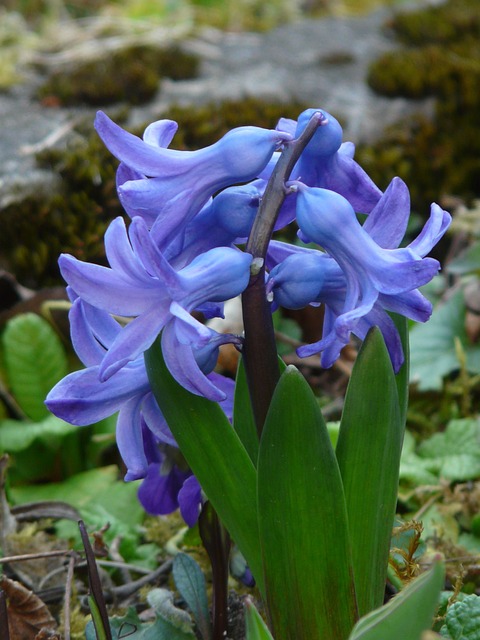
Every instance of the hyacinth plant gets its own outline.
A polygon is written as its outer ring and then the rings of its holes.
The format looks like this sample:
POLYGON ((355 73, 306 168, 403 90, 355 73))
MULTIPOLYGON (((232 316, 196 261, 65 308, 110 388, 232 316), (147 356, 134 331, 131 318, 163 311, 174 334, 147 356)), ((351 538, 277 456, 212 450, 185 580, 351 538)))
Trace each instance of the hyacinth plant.
POLYGON ((218 640, 226 635, 226 582, 230 539, 236 544, 246 561, 245 580, 255 584, 270 631, 247 602, 247 637, 308 640, 417 640, 430 624, 444 575, 438 563, 383 607, 407 403, 408 349, 406 318, 425 323, 433 309, 419 290, 440 270, 438 261, 426 256, 448 228, 451 216, 434 203, 422 231, 410 244, 401 247, 410 214, 409 190, 398 177, 382 193, 354 159, 354 144, 342 141, 342 129, 334 117, 319 109, 308 109, 296 121, 281 119, 274 131, 251 126, 235 128, 215 144, 193 152, 169 149, 177 124, 164 119, 147 126, 142 140, 122 129, 100 111, 95 127, 108 149, 118 158, 117 190, 131 221, 113 220, 104 238, 108 267, 86 263, 62 254, 59 268, 68 285, 72 342, 85 368, 67 376, 48 394, 47 405, 54 414, 76 425, 88 425, 118 411, 117 444, 127 469, 126 480, 142 479, 138 497, 149 514, 167 514, 178 508, 189 527, 197 522, 214 571, 213 637, 218 640), (321 340, 298 348, 299 357, 318 354, 322 367, 331 367, 353 335, 363 342, 348 386, 337 443, 334 448, 317 400, 300 371, 278 359, 272 316, 278 308, 299 309, 308 305, 325 306, 321 340), (219 334, 201 320, 222 316, 225 301, 242 295, 244 335, 219 334), (241 354, 236 381, 215 372, 220 345, 234 344, 241 354), (274 231, 297 224, 299 241, 288 243, 272 239, 274 231))

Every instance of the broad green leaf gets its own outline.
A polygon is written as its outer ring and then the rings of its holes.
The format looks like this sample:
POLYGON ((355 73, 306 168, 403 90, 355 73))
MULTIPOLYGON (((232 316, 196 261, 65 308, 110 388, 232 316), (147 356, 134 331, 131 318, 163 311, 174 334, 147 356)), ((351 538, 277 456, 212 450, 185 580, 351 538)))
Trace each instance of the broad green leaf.
POLYGON ((246 640, 274 640, 267 626, 252 602, 248 597, 245 603, 245 616, 246 636, 246 640))
POLYGON ((416 452, 416 444, 413 435, 407 430, 405 434, 401 458, 399 478, 402 487, 415 487, 425 485, 434 485, 438 482, 437 465, 434 460, 426 458, 421 458, 416 452))
POLYGON ((79 445, 78 428, 63 421, 50 414, 41 421, 33 423, 14 420, 5 420, 0 423, 0 452, 10 454, 14 461, 10 471, 9 476, 12 482, 30 482, 41 479, 47 479, 52 476, 52 471, 68 473, 74 472, 82 462, 79 455, 79 445), (69 460, 65 460, 65 450, 73 452, 69 460))
POLYGON ((128 531, 134 532, 143 521, 145 513, 136 496, 139 482, 124 482, 118 478, 118 468, 114 465, 80 473, 62 482, 15 487, 10 487, 10 494, 14 503, 19 504, 44 500, 59 500, 70 504, 79 510, 90 525, 93 519, 104 523, 106 518, 111 524, 111 532, 115 529, 125 537, 128 531))
POLYGON ((28 448, 33 444, 41 443, 51 450, 56 451, 61 445, 64 438, 69 434, 78 432, 78 427, 65 422, 49 413, 44 419, 39 422, 29 423, 16 420, 5 420, 0 423, 0 451, 10 453, 17 453, 23 451, 28 448))
POLYGON ((163 588, 157 588, 150 591, 147 596, 147 601, 154 610, 158 618, 160 618, 176 630, 178 630, 190 637, 193 636, 193 624, 190 614, 186 611, 175 606, 174 601, 174 595, 170 590, 163 588))
POLYGON ((444 579, 444 567, 438 562, 432 569, 412 581, 408 586, 385 605, 371 612, 362 618, 355 626, 348 640, 421 640, 422 633, 430 628, 437 606, 444 579))
POLYGON ((347 390, 336 450, 337 457, 344 486, 348 516, 356 590, 360 616, 364 615, 383 603, 391 536, 397 502, 398 478, 404 428, 400 415, 397 387, 390 359, 381 332, 376 328, 369 332, 358 355, 347 390))
POLYGON ((328 638, 343 640, 347 637, 356 619, 356 608, 345 502, 339 470, 328 432, 315 397, 308 384, 295 367, 289 366, 283 373, 275 391, 261 438, 258 465, 258 486, 259 524, 264 564, 267 601, 274 635, 287 640, 322 640, 328 638))
MULTIPOLYGON (((194 640, 194 635, 177 628, 159 616, 154 623, 146 623, 141 621, 137 614, 133 609, 129 609, 125 616, 115 616, 109 619, 111 632, 113 640, 194 640)), ((89 622, 86 627, 85 632, 85 640, 101 640, 102 636, 97 638, 93 622, 89 622)))
POLYGON ((56 383, 67 374, 68 370, 66 355, 60 340, 48 322, 32 312, 14 317, 8 322, 2 337, 5 364, 9 386, 16 400, 27 416, 32 420, 38 421, 50 414, 44 404, 47 394, 56 383))
POLYGON ((246 375, 242 357, 240 357, 237 371, 234 401, 233 426, 249 455, 255 467, 257 463, 259 441, 251 404, 246 375))
POLYGON ((161 617, 158 617, 156 621, 153 625, 149 625, 144 631, 140 640, 195 640, 194 632, 189 633, 173 625, 161 617))
POLYGON ((417 450, 419 456, 430 463, 430 469, 434 469, 439 477, 449 480, 463 481, 478 478, 480 474, 480 418, 466 418, 450 421, 444 432, 435 434, 420 444, 417 450))
POLYGON ((194 616, 195 621, 200 632, 204 640, 210 639, 211 629, 205 578, 203 573, 197 562, 190 556, 184 553, 179 553, 174 559, 172 571, 176 587, 194 616))
POLYGON ((456 602, 448 608, 444 624, 440 631, 441 636, 450 640, 480 640, 480 597, 474 594, 465 597, 462 601, 456 602))
POLYGON ((464 275, 476 272, 480 272, 480 242, 476 242, 470 246, 464 251, 450 262, 448 264, 448 274, 464 275))
POLYGON ((463 293, 460 289, 449 299, 435 308, 429 323, 416 325, 410 333, 411 356, 410 360, 411 372, 411 381, 417 383, 419 390, 441 390, 443 377, 451 372, 459 369, 459 364, 455 348, 455 338, 459 337, 465 352, 468 370, 473 373, 480 373, 480 346, 471 344, 468 339, 465 330, 465 305, 463 297, 463 293))
POLYGON ((219 516, 246 559, 261 591, 263 578, 257 519, 256 470, 245 448, 218 404, 188 392, 175 381, 166 367, 161 351, 159 338, 145 354, 147 371, 154 394, 181 451, 219 516))

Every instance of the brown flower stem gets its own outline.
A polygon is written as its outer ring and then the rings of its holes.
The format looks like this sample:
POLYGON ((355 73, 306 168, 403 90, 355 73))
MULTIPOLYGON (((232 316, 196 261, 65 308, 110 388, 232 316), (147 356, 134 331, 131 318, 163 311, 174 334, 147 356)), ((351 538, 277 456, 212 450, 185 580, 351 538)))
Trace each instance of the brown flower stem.
POLYGON ((320 125, 326 121, 322 113, 316 112, 312 117, 301 135, 295 140, 286 143, 269 180, 266 188, 246 246, 246 251, 252 254, 253 258, 250 281, 242 296, 243 321, 245 334, 243 354, 250 396, 258 434, 260 438, 273 393, 280 376, 272 316, 269 303, 266 296, 264 263, 268 247, 279 211, 287 193, 285 183, 304 149, 320 125))

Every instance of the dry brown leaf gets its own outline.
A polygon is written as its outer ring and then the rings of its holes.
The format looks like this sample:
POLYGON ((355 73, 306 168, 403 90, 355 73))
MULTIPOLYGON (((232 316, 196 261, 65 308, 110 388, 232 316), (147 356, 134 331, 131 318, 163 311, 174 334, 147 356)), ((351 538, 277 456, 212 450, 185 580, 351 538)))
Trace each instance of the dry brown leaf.
POLYGON ((2 577, 0 581, 0 587, 4 590, 7 600, 7 609, 9 625, 10 640, 35 640, 40 631, 54 631, 57 625, 44 602, 31 591, 18 582, 2 577))

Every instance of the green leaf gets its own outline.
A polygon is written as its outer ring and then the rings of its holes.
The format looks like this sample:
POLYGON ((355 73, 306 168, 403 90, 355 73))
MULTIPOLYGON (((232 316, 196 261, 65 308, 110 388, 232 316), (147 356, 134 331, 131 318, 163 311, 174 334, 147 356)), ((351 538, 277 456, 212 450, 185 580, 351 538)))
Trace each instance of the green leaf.
POLYGON ((448 608, 445 623, 440 631, 441 636, 450 640, 480 640, 480 597, 474 594, 465 597, 462 601, 458 601, 448 608))
POLYGON ((449 480, 463 481, 478 478, 480 474, 480 418, 466 418, 450 421, 445 431, 441 433, 437 433, 421 443, 416 453, 430 464, 430 469, 435 469, 439 477, 449 480))
POLYGON ((256 470, 245 448, 218 404, 188 392, 175 381, 166 367, 161 351, 159 338, 144 356, 150 382, 157 401, 181 451, 219 516, 246 559, 261 591, 263 586, 262 565, 258 532, 256 486, 256 470))
POLYGON ((480 271, 480 242, 476 242, 470 246, 450 262, 448 264, 448 274, 464 275, 480 271))
POLYGON ((434 460, 422 458, 415 452, 416 445, 414 437, 409 431, 406 431, 402 451, 399 476, 402 487, 415 487, 425 485, 434 485, 438 482, 437 465, 434 460))
POLYGON ((258 467, 259 524, 264 564, 267 600, 274 636, 298 640, 332 638, 343 640, 347 637, 356 619, 356 606, 348 532, 347 516, 340 474, 330 438, 316 399, 307 382, 294 366, 289 366, 283 373, 275 391, 265 424, 260 444, 258 467))
POLYGON ((108 624, 106 628, 105 628, 99 608, 93 596, 89 595, 88 597, 88 601, 94 627, 96 640, 108 640, 112 637, 111 630, 109 635, 108 631, 108 624))
POLYGON ((465 330, 465 305, 463 297, 463 293, 460 289, 447 301, 435 308, 429 323, 414 326, 410 334, 411 357, 410 361, 411 371, 411 381, 417 383, 419 390, 441 390, 443 377, 451 372, 459 369, 459 363, 455 348, 455 338, 459 338, 465 351, 468 370, 473 373, 480 373, 480 346, 471 344, 468 339, 465 330))
MULTIPOLYGON (((78 449, 78 427, 69 424, 50 414, 40 422, 31 423, 15 420, 5 420, 0 423, 0 452, 5 452, 11 454, 14 460, 9 476, 12 482, 30 482, 40 479, 44 480, 50 478, 54 469, 57 473, 63 468, 61 463, 65 450, 73 447, 74 454, 78 449)), ((69 462, 74 466, 78 456, 69 462)))
POLYGON ((56 383, 67 374, 68 370, 66 355, 60 340, 48 322, 32 312, 16 316, 8 322, 2 337, 5 363, 9 385, 16 400, 26 415, 34 421, 40 420, 50 414, 43 403, 47 394, 56 383))
POLYGON ((404 428, 400 415, 397 387, 390 359, 381 332, 376 328, 369 332, 358 355, 347 390, 336 451, 345 491, 345 498, 347 507, 356 591, 360 615, 364 615, 383 603, 391 537, 397 501, 398 478, 404 428))
MULTIPOLYGON (((110 527, 105 536, 108 543, 118 536, 122 539, 121 552, 128 561, 135 561, 138 548, 140 535, 139 526, 143 521, 145 513, 136 496, 139 482, 124 482, 118 479, 118 468, 113 465, 75 475, 60 483, 11 487, 10 496, 15 504, 20 504, 45 500, 58 500, 66 502, 77 508, 89 526, 100 527, 109 521, 110 527)), ((78 539, 78 527, 71 522, 61 521, 56 526, 58 535, 62 537, 78 539)))
POLYGON ((422 632, 430 628, 437 606, 444 579, 444 567, 438 562, 432 569, 415 579, 403 590, 385 605, 363 617, 355 626, 348 640, 421 640, 422 632))
POLYGON ((177 632, 184 634, 191 639, 194 635, 192 625, 192 620, 190 614, 186 611, 175 606, 174 603, 174 594, 166 588, 157 588, 150 591, 147 596, 147 601, 154 610, 159 620, 160 618, 170 626, 177 632))
POLYGON ((245 602, 245 616, 246 636, 246 640, 274 640, 267 626, 255 607, 251 599, 247 598, 245 602))
POLYGON ((257 464, 259 441, 251 404, 243 358, 240 357, 237 372, 234 399, 233 426, 249 455, 255 468, 257 464))
POLYGON ((54 451, 58 450, 62 444, 62 440, 69 434, 78 432, 78 427, 65 422, 55 416, 49 414, 42 421, 33 423, 23 422, 16 420, 5 420, 0 423, 0 451, 11 453, 17 453, 25 450, 34 444, 38 445, 40 443, 54 451))
POLYGON ((206 640, 211 637, 211 629, 205 578, 203 573, 197 562, 190 556, 184 553, 180 553, 174 558, 173 567, 173 575, 176 586, 180 594, 193 614, 198 628, 202 637, 206 640))

